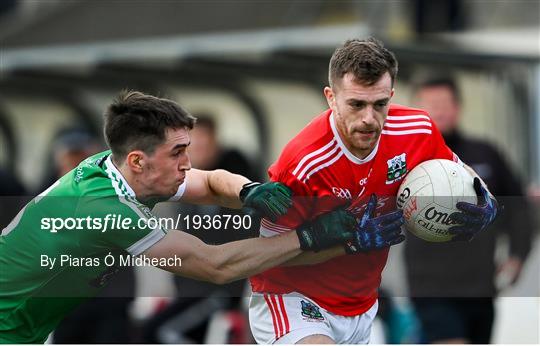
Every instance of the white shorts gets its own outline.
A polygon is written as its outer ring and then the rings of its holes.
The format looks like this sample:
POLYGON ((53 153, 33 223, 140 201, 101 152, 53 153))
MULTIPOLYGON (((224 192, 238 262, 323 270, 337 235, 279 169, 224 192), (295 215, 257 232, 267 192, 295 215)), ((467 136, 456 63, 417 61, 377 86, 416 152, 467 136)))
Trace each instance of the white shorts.
POLYGON ((324 335, 329 337, 337 343, 356 344, 368 344, 372 323, 376 315, 378 307, 378 301, 367 311, 360 315, 348 317, 334 314, 317 305, 313 301, 298 293, 294 292, 280 295, 272 294, 253 293, 250 300, 249 313, 250 328, 257 343, 262 344, 270 344, 274 343, 285 344, 293 344, 310 335, 324 335))

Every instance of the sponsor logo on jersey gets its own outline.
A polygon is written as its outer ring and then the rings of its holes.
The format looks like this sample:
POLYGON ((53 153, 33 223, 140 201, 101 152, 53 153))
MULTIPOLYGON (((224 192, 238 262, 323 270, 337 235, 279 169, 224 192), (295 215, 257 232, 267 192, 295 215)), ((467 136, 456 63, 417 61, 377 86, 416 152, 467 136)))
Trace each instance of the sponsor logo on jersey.
POLYGON ((388 160, 387 161, 388 168, 386 184, 391 184, 395 182, 400 181, 404 177, 407 172, 406 157, 406 152, 396 156, 388 160))
POLYGON ((83 178, 84 174, 83 168, 82 166, 78 166, 75 172, 74 180, 77 185, 83 178))
POLYGON ((319 307, 312 303, 301 300, 301 314, 308 319, 319 320, 319 321, 324 320, 324 318, 320 311, 319 307))

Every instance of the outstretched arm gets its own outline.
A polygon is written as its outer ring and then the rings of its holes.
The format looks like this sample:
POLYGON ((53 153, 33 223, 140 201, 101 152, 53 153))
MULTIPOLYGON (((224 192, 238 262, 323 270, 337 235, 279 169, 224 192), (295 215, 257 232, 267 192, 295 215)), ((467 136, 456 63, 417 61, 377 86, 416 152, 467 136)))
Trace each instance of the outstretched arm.
POLYGON ((331 248, 349 241, 355 242, 355 218, 344 210, 336 210, 322 216, 316 221, 301 227, 295 231, 268 238, 257 238, 238 241, 216 246, 205 244, 197 238, 184 232, 178 231, 172 231, 146 251, 145 255, 152 258, 171 258, 178 255, 182 260, 182 265, 177 267, 163 267, 168 271, 192 278, 219 283, 224 283, 236 280, 256 274, 292 259, 303 251, 318 251, 331 248))
POLYGON ((239 194, 244 184, 251 181, 243 176, 231 173, 225 170, 220 170, 207 171, 195 169, 191 169, 186 174, 186 190, 182 198, 183 201, 195 204, 210 204, 219 205, 230 208, 238 209, 242 207, 242 203, 239 198, 239 194))
POLYGON ((274 220, 280 216, 285 214, 292 203, 290 189, 284 185, 279 183, 273 182, 261 184, 255 182, 251 182, 245 177, 222 170, 206 171, 193 169, 187 172, 186 183, 186 190, 181 200, 191 203, 198 204, 210 204, 219 205, 230 208, 244 208, 251 213, 256 213, 274 220))
POLYGON ((301 253, 299 240, 295 232, 290 233, 270 238, 256 238, 232 242, 217 246, 205 244, 197 238, 185 232, 179 231, 170 231, 167 235, 143 254, 150 258, 171 258, 175 256, 180 257, 182 261, 181 266, 169 266, 161 268, 178 275, 204 281, 222 284, 248 277, 264 271, 282 263, 301 253))

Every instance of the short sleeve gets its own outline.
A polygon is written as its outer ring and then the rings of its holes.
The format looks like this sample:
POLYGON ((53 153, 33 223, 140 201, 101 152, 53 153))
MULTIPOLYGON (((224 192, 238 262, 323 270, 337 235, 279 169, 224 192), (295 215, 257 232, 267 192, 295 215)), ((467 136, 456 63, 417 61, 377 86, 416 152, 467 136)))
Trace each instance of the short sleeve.
POLYGON ((150 208, 130 197, 124 197, 113 196, 109 197, 96 198, 79 207, 77 213, 79 218, 88 218, 90 229, 87 230, 91 235, 93 242, 99 246, 114 249, 122 249, 135 256, 139 255, 155 244, 165 236, 167 232, 162 226, 159 219, 152 214, 150 208))

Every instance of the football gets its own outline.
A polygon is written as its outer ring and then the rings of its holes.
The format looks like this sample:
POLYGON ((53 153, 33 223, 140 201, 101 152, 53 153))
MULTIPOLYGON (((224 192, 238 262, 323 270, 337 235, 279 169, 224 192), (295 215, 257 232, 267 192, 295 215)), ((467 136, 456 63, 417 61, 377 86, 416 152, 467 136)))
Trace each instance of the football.
POLYGON ((409 232, 422 239, 431 242, 446 242, 451 240, 453 236, 447 230, 454 225, 449 215, 460 210, 456 208, 456 203, 461 201, 476 204, 477 199, 473 184, 473 177, 467 172, 463 166, 450 160, 437 159, 423 162, 408 173, 399 188, 396 202, 398 209, 403 211, 405 222, 405 227, 409 232))

